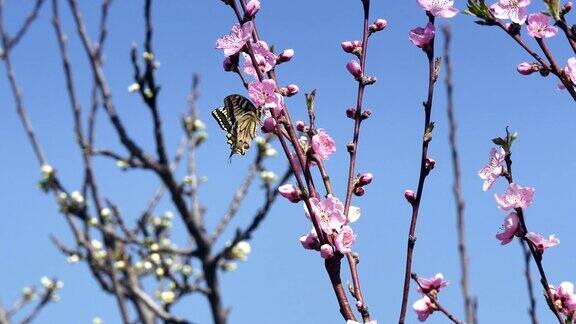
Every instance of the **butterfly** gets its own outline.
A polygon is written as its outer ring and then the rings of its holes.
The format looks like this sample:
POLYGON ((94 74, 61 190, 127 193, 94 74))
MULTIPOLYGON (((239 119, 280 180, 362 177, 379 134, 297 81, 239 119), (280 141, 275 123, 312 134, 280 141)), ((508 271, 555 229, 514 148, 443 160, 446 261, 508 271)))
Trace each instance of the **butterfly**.
POLYGON ((212 115, 219 125, 226 133, 227 142, 231 150, 230 157, 235 154, 245 155, 250 146, 250 143, 256 135, 257 128, 260 123, 261 117, 261 111, 247 98, 241 95, 233 94, 224 98, 224 106, 213 110, 212 115))

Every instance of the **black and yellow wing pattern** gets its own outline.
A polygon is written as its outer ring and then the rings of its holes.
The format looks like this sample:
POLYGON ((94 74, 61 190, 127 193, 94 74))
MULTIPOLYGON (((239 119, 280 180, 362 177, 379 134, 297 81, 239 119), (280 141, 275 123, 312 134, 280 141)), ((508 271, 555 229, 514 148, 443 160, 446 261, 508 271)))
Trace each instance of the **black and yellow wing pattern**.
POLYGON ((250 146, 250 143, 256 135, 257 129, 260 124, 261 114, 260 110, 247 98, 241 95, 235 94, 227 96, 224 100, 224 106, 213 110, 212 115, 218 123, 221 128, 226 132, 227 144, 229 144, 231 150, 230 157, 234 154, 238 154, 245 155, 250 146))

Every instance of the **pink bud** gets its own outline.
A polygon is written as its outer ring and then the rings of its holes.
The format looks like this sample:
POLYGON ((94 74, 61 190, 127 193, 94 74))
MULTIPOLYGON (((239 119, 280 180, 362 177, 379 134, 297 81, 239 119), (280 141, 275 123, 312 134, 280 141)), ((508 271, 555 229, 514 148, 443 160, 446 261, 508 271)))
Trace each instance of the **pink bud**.
POLYGON ((261 128, 264 133, 270 133, 275 131, 277 126, 277 122, 275 118, 271 117, 269 117, 265 119, 261 128))
POLYGON ((426 158, 425 162, 425 166, 426 170, 430 171, 434 169, 436 162, 435 160, 430 158, 426 158))
POLYGON ((296 124, 296 129, 301 132, 304 132, 305 130, 306 125, 305 122, 301 121, 297 121, 296 124))
POLYGON ((365 190, 364 187, 360 186, 355 188, 353 193, 355 194, 353 195, 359 196, 359 197, 364 195, 365 194, 365 190))
POLYGON ((526 62, 522 62, 524 63, 520 63, 517 67, 517 70, 520 74, 525 75, 529 75, 535 72, 534 66, 530 63, 526 62))
POLYGON ((324 244, 320 247, 320 251, 321 257, 325 259, 330 258, 334 255, 334 250, 332 246, 328 244, 324 244))
POLYGON ((347 63, 346 67, 350 74, 356 78, 360 78, 362 75, 362 70, 360 65, 357 61, 353 60, 348 63, 347 63))
POLYGON ((411 204, 412 204, 416 201, 416 197, 415 193, 411 190, 406 190, 404 194, 406 200, 411 204))
POLYGON ((370 184, 372 182, 373 176, 371 173, 365 173, 360 175, 358 182, 359 185, 362 186, 370 184))
POLYGON ((228 72, 233 71, 234 71, 236 66, 235 65, 232 60, 230 56, 229 56, 225 58, 223 62, 223 69, 228 72))
POLYGON ((371 32, 374 32, 381 31, 386 28, 387 24, 387 21, 384 19, 378 19, 369 27, 371 32))
POLYGON ((292 49, 287 49, 282 52, 279 55, 277 59, 277 64, 278 64, 290 61, 294 55, 294 50, 292 49))
POLYGON ((287 86, 287 96, 290 96, 288 97, 295 95, 299 92, 299 88, 298 86, 294 84, 291 84, 287 86))
POLYGON ((567 13, 572 9, 573 3, 570 1, 568 2, 564 5, 564 9, 565 13, 567 13))
POLYGON ((362 301, 357 301, 356 304, 356 306, 358 309, 363 308, 364 304, 363 305, 362 301))
POLYGON ((300 190, 293 185, 291 184, 286 184, 279 187, 278 190, 280 194, 281 195, 285 198, 286 198, 291 202, 296 203, 300 201, 300 190))
POLYGON ((259 0, 250 0, 246 6, 246 14, 249 19, 252 19, 260 9, 261 5, 259 0))
POLYGON ((353 41, 346 41, 341 43, 341 46, 345 53, 353 53, 355 50, 360 49, 361 49, 362 45, 362 42, 357 40, 353 41))

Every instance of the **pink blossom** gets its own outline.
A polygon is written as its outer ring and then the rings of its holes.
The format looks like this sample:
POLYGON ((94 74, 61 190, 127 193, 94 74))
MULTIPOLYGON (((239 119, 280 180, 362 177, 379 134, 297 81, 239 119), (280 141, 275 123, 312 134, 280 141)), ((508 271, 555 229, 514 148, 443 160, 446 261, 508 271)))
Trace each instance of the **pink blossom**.
POLYGON ((279 64, 290 61, 293 58, 294 54, 294 50, 292 49, 286 49, 278 55, 277 60, 277 64, 279 64))
POLYGON ((279 193, 285 198, 292 202, 299 202, 301 198, 300 195, 300 191, 298 188, 291 184, 284 184, 278 188, 279 193))
POLYGON ((350 74, 356 78, 358 78, 362 76, 362 70, 361 66, 357 61, 353 60, 349 62, 348 62, 346 66, 346 67, 350 74))
POLYGON ((248 21, 241 26, 238 22, 233 27, 230 33, 217 40, 216 45, 215 45, 217 49, 224 49, 224 56, 229 56, 233 55, 237 53, 243 48, 247 41, 251 38, 254 27, 252 21, 248 21))
POLYGON ((501 195, 495 194, 495 198, 500 208, 507 211, 508 210, 518 208, 526 208, 530 206, 533 202, 533 197, 535 189, 531 187, 522 187, 514 183, 510 183, 505 193, 501 195))
POLYGON ((428 23, 425 28, 419 27, 411 30, 409 36, 409 40, 416 46, 420 48, 424 48, 428 46, 435 37, 435 27, 432 23, 428 23))
POLYGON ((560 244, 560 240, 556 238, 557 237, 553 234, 548 237, 550 238, 546 238, 542 235, 531 232, 527 234, 526 233, 526 238, 531 241, 535 248, 539 253, 543 253, 545 249, 556 246, 556 245, 560 244))
POLYGON ((352 252, 352 247, 356 239, 356 236, 353 231, 352 228, 346 225, 342 227, 342 228, 338 233, 335 239, 335 244, 336 248, 340 253, 344 254, 352 252))
POLYGON ((261 4, 259 0, 250 0, 246 5, 246 14, 251 20, 254 16, 255 18, 256 13, 260 10, 261 4))
POLYGON ((356 40, 354 41, 346 41, 341 43, 341 46, 345 53, 352 53, 361 49, 362 47, 362 41, 356 40))
MULTIPOLYGON (((327 234, 332 234, 334 230, 338 233, 347 220, 344 214, 344 207, 340 200, 332 195, 328 195, 324 200, 320 200, 317 198, 311 198, 310 200, 314 214, 318 219, 320 228, 327 234)), ((305 205, 306 216, 311 217, 305 205)))
POLYGON ((251 98, 255 105, 260 107, 269 105, 276 102, 276 84, 274 80, 270 79, 267 79, 261 82, 259 81, 255 81, 249 84, 249 88, 248 89, 250 98, 251 98))
POLYGON ((527 7, 531 2, 531 0, 499 0, 499 2, 490 6, 490 8, 494 14, 495 18, 500 19, 509 19, 513 22, 522 25, 526 21, 528 10, 527 12, 527 7))
POLYGON ((418 287, 418 291, 423 294, 427 294, 430 293, 435 294, 439 292, 443 288, 448 287, 448 281, 444 280, 444 277, 442 273, 437 273, 435 276, 429 279, 419 277, 418 280, 420 287, 418 287))
POLYGON ((528 24, 527 30, 528 28, 528 34, 533 37, 538 38, 542 38, 546 37, 547 38, 552 37, 557 34, 558 29, 556 27, 549 25, 549 17, 542 13, 538 12, 538 13, 529 14, 527 22, 528 24))
POLYGON ((422 322, 426 321, 429 315, 430 315, 436 310, 436 306, 428 296, 423 296, 423 297, 417 300, 413 305, 413 309, 416 313, 418 317, 418 319, 422 322))
POLYGON ((348 213, 347 218, 348 223, 353 223, 357 221, 360 218, 361 214, 361 210, 359 207, 351 206, 350 205, 348 213))
POLYGON ((484 181, 483 188, 484 192, 491 188, 494 183, 502 173, 504 169, 502 165, 505 159, 505 151, 500 147, 498 148, 492 148, 490 152, 490 157, 488 162, 478 173, 479 177, 484 181))
POLYGON ((455 1, 451 0, 418 0, 418 4, 426 11, 430 12, 433 16, 437 17, 450 18, 454 17, 459 11, 453 7, 455 1))
POLYGON ((517 70, 520 74, 525 75, 529 75, 538 70, 534 69, 534 65, 530 63, 526 62, 522 62, 524 63, 520 63, 517 67, 517 70))
POLYGON ((503 231, 497 234, 496 233, 496 238, 501 241, 501 245, 505 245, 512 241, 517 231, 519 224, 519 220, 518 215, 514 212, 512 212, 504 218, 503 231))
POLYGON ((309 234, 300 237, 300 241, 304 249, 311 250, 319 250, 320 248, 320 243, 318 238, 317 233, 314 228, 312 228, 309 234))
POLYGON ((573 83, 571 84, 576 84, 576 57, 572 57, 567 60, 567 64, 565 68, 564 67, 564 71, 566 75, 570 80, 573 83))
POLYGON ((324 244, 320 247, 320 251, 321 257, 325 259, 330 258, 334 255, 334 251, 333 247, 329 244, 324 244))
MULTIPOLYGON (((270 51, 268 46, 266 42, 262 41, 260 41, 251 44, 252 49, 259 69, 262 73, 268 72, 273 69, 276 64, 277 59, 275 55, 270 51)), ((257 73, 254 68, 251 56, 245 53, 242 53, 245 61, 244 64, 244 72, 256 78, 258 78, 257 73)))
POLYGON ((576 296, 574 293, 574 285, 570 282, 565 281, 560 284, 557 289, 551 285, 549 287, 554 300, 553 303, 557 310, 567 316, 573 316, 576 309, 576 296))
POLYGON ((319 159, 323 160, 327 160, 336 150, 336 145, 334 140, 322 129, 318 129, 317 133, 312 137, 311 144, 312 149, 319 159))

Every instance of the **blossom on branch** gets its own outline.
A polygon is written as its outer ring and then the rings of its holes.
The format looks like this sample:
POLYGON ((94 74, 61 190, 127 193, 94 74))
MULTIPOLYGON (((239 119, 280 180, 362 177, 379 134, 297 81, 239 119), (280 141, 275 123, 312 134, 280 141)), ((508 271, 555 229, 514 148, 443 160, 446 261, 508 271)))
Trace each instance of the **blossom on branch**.
POLYGON ((419 285, 418 290, 420 293, 425 294, 431 293, 432 294, 436 294, 443 288, 448 287, 448 281, 445 280, 442 273, 437 273, 435 276, 429 279, 425 278, 418 278, 419 285))
MULTIPOLYGON (((310 198, 310 202, 312 206, 314 215, 318 218, 320 228, 327 234, 332 234, 334 231, 339 232, 343 225, 346 223, 347 219, 344 213, 344 207, 340 200, 332 195, 328 195, 324 200, 320 200, 317 198, 310 198)), ((311 217, 305 205, 306 216, 311 217)))
POLYGON ((426 320, 437 308, 436 306, 431 299, 427 296, 423 296, 413 304, 413 309, 416 313, 418 318, 421 322, 427 321, 426 320))
MULTIPOLYGON (((262 73, 265 73, 270 71, 275 67, 277 60, 276 56, 270 51, 267 43, 263 41, 259 41, 251 44, 252 49, 256 60, 257 66, 262 73)), ((245 53, 242 53, 245 61, 244 64, 244 72, 250 75, 255 78, 259 77, 258 76, 253 64, 251 56, 245 53)))
POLYGON ((554 299, 552 303, 557 310, 567 316, 572 317, 576 310, 576 296, 574 293, 574 285, 570 282, 565 281, 560 284, 556 289, 553 285, 549 285, 550 290, 554 299))
POLYGON ((411 30, 409 34, 409 40, 416 46, 423 49, 427 47, 435 37, 435 27, 432 23, 428 23, 425 28, 419 27, 411 30))
POLYGON ((522 187, 514 183, 510 183, 505 193, 501 195, 495 194, 495 198, 498 204, 500 209, 507 211, 511 209, 520 208, 526 208, 530 206, 533 202, 533 197, 535 189, 531 187, 522 187))
POLYGON ((502 164, 505 159, 505 151, 501 147, 497 149, 493 147, 490 152, 490 157, 488 162, 478 173, 479 177, 484 181, 483 188, 484 192, 491 188, 494 183, 501 174, 502 176, 503 168, 502 164))
POLYGON ((451 0, 417 0, 420 7, 431 14, 436 17, 451 18, 455 16, 459 10, 453 7, 455 1, 451 0))
POLYGON ((547 38, 555 36, 558 30, 557 28, 549 24, 550 20, 548 16, 539 12, 537 13, 530 14, 527 21, 528 25, 527 30, 528 28, 528 34, 533 37, 538 38, 547 38))
POLYGON ((334 140, 322 129, 318 129, 318 132, 312 137, 311 144, 312 149, 317 156, 321 160, 327 160, 336 150, 336 145, 334 140))
POLYGON ((528 12, 527 7, 531 2, 531 0, 499 0, 499 2, 490 6, 490 7, 496 19, 509 19, 513 22, 522 25, 526 20, 528 12))
POLYGON ((558 238, 553 234, 546 238, 543 235, 531 232, 527 234, 526 233, 526 238, 532 243, 534 247, 539 253, 543 253, 545 249, 556 246, 556 245, 560 244, 560 242, 558 238))
POLYGON ((350 253, 353 245, 356 240, 356 235, 353 231, 351 227, 347 226, 343 226, 337 235, 335 240, 335 244, 338 251, 343 254, 350 253))
POLYGON ((218 49, 224 49, 224 56, 230 56, 240 52, 252 35, 254 28, 252 21, 249 21, 241 25, 237 22, 233 27, 230 33, 217 40, 215 47, 218 49))
POLYGON ((519 224, 519 220, 518 216, 516 212, 512 212, 504 218, 503 231, 497 234, 496 233, 496 238, 501 241, 501 245, 505 245, 512 241, 518 229, 519 224))

